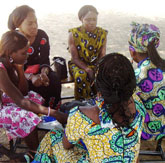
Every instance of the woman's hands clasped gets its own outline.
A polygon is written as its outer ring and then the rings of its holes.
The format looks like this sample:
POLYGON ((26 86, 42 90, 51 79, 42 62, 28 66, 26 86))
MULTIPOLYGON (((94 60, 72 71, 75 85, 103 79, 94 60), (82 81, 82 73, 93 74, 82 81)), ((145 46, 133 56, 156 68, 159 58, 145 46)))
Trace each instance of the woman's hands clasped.
POLYGON ((49 80, 48 76, 44 73, 42 73, 40 74, 32 75, 31 79, 32 83, 35 87, 46 86, 50 85, 49 84, 49 80))

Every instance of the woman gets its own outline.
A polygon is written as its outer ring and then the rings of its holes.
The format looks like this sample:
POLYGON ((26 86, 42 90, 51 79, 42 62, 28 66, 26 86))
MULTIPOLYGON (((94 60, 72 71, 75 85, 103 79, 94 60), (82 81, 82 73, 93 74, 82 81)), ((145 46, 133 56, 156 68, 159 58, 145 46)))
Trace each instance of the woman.
POLYGON ((164 136, 165 136, 165 119, 164 121, 165 113, 165 60, 161 59, 156 49, 159 45, 160 31, 155 25, 151 24, 144 24, 132 23, 132 29, 129 40, 129 47, 131 56, 134 61, 138 63, 138 67, 135 71, 137 86, 136 94, 140 97, 147 110, 147 115, 146 113, 144 128, 142 134, 142 139, 147 140, 157 140, 164 136))
POLYGON ((26 36, 30 43, 30 48, 29 46, 28 52, 29 56, 25 65, 25 69, 26 77, 28 80, 29 85, 29 89, 34 91, 40 94, 45 100, 45 106, 49 106, 52 101, 53 100, 54 100, 54 104, 50 106, 54 108, 55 108, 60 101, 61 97, 61 86, 60 79, 55 72, 52 71, 50 67, 49 52, 50 51, 49 38, 46 33, 42 30, 38 29, 37 18, 36 18, 34 9, 26 5, 23 5, 18 7, 14 9, 12 13, 10 14, 8 22, 8 28, 11 30, 15 30, 18 28, 19 32, 20 32, 25 36, 26 36))
POLYGON ((94 78, 96 64, 100 58, 104 56, 106 51, 106 41, 107 31, 99 27, 96 27, 97 23, 97 20, 98 12, 95 7, 94 7, 90 5, 85 5, 79 10, 78 15, 79 19, 82 23, 83 24, 79 27, 74 28, 69 30, 69 38, 68 40, 69 50, 71 54, 71 60, 69 63, 69 68, 70 72, 74 79, 75 84, 75 88, 74 92, 76 101, 77 100, 81 100, 91 98, 94 94, 95 92, 93 88, 92 90, 91 83, 93 82, 94 78))
POLYGON ((9 140, 16 138, 25 138, 25 141, 30 150, 31 154, 35 152, 39 144, 35 127, 40 123, 41 119, 37 114, 42 114, 55 117, 58 121, 65 124, 68 116, 64 114, 50 108, 51 107, 47 108, 39 104, 43 104, 43 98, 36 93, 32 91, 28 92, 28 85, 27 81, 25 77, 23 68, 28 58, 27 51, 29 47, 29 41, 20 33, 16 31, 7 31, 2 37, 0 44, 0 90, 1 94, 0 117, 0 128, 6 129, 9 140))
POLYGON ((134 71, 131 64, 127 58, 120 54, 112 53, 103 57, 99 63, 98 70, 96 74, 96 82, 98 98, 95 101, 95 106, 90 106, 76 107, 71 110, 68 118, 66 128, 64 133, 59 130, 53 130, 46 135, 39 147, 33 163, 48 162, 57 162, 61 163, 70 162, 98 162, 96 163, 105 162, 128 162, 126 163, 138 162, 137 159, 139 153, 141 133, 145 115, 144 107, 137 96, 132 96, 136 86, 134 71))

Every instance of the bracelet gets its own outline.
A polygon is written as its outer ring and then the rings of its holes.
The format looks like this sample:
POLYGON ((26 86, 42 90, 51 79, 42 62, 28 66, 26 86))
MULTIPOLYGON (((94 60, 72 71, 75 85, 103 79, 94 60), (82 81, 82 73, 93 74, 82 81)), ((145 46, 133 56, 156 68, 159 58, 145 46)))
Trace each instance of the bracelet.
POLYGON ((48 112, 47 116, 51 115, 50 114, 50 107, 48 107, 48 112))

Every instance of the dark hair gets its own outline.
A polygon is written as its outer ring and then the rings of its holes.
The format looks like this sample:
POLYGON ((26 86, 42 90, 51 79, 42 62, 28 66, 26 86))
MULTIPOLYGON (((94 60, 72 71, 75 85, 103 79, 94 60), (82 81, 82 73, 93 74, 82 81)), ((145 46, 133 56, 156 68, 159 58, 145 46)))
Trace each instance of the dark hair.
POLYGON ((0 43, 0 57, 3 57, 8 56, 12 53, 17 51, 27 46, 28 42, 27 38, 20 33, 16 31, 9 31, 5 33, 2 36, 0 43))
POLYGON ((154 43, 152 42, 148 45, 147 50, 148 56, 153 64, 158 68, 159 68, 163 71, 165 71, 165 60, 160 57, 158 53, 156 48, 155 47, 154 43))
POLYGON ((95 13, 98 14, 98 12, 96 8, 94 6, 90 5, 83 5, 85 6, 81 7, 78 13, 78 17, 80 21, 82 17, 83 17, 90 11, 95 13))
POLYGON ((97 91, 101 93, 103 98, 106 105, 111 107, 107 108, 107 109, 110 114, 113 121, 117 123, 113 116, 115 113, 119 113, 123 118, 123 122, 121 124, 117 124, 117 128, 118 126, 119 128, 124 126, 128 127, 130 123, 130 121, 132 117, 125 114, 128 112, 128 102, 134 91, 136 87, 136 80, 134 72, 132 65, 128 59, 124 56, 122 54, 114 53, 110 53, 112 54, 108 54, 101 59, 98 65, 98 70, 96 78, 96 83, 97 91))
POLYGON ((9 16, 8 21, 8 27, 10 30, 14 30, 19 27, 27 16, 29 12, 34 12, 35 14, 35 10, 27 5, 24 5, 20 6, 14 9, 12 12, 9 16))

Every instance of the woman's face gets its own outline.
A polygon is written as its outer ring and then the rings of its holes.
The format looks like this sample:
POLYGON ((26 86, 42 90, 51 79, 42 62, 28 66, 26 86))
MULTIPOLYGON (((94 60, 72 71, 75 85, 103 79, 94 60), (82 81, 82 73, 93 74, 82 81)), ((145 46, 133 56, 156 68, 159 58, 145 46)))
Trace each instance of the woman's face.
POLYGON ((81 19, 83 27, 89 32, 91 32, 95 30, 96 29, 97 21, 97 14, 93 12, 89 11, 84 17, 81 18, 83 19, 81 19))
POLYGON ((35 37, 37 35, 38 29, 37 19, 34 12, 29 12, 27 16, 19 27, 20 32, 24 34, 25 36, 29 38, 30 37, 35 37))
POLYGON ((29 43, 28 42, 27 46, 21 49, 17 50, 17 51, 12 53, 10 57, 13 59, 13 63, 18 64, 25 64, 27 61, 28 56, 27 51, 29 47, 29 43))

